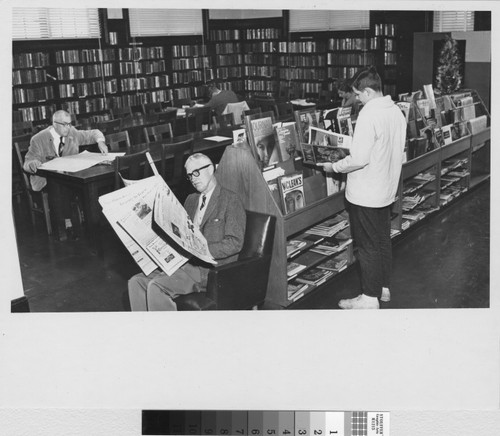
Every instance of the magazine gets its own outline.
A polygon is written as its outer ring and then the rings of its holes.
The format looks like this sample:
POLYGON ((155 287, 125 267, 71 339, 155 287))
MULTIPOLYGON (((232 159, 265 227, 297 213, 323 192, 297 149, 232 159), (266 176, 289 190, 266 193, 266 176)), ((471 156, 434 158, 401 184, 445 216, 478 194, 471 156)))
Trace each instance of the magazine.
POLYGON ((261 169, 280 160, 279 155, 278 147, 276 147, 276 141, 273 128, 273 121, 271 117, 266 117, 262 118, 258 118, 249 120, 249 129, 251 133, 253 147, 259 162, 261 169))
POLYGON ((275 124, 274 129, 277 145, 278 143, 278 150, 282 161, 287 160, 296 156, 298 151, 300 148, 298 135, 295 122, 290 122, 286 123, 281 123, 275 124))
POLYGON ((293 212, 304 207, 305 203, 303 180, 303 176, 302 172, 297 171, 279 178, 278 186, 279 185, 283 213, 286 214, 293 212))

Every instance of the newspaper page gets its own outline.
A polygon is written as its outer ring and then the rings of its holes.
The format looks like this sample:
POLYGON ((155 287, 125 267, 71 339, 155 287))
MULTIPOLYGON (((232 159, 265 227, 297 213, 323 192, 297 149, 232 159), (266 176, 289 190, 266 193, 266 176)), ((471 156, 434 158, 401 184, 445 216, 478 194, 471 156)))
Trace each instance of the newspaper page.
POLYGON ((101 197, 99 201, 103 204, 102 198, 107 197, 103 200, 107 210, 107 215, 115 218, 117 223, 147 254, 166 274, 171 275, 189 259, 180 254, 163 239, 153 228, 153 210, 157 188, 165 183, 161 177, 153 176, 101 197))
POLYGON ((160 177, 161 181, 156 188, 154 204, 154 222, 183 249, 206 262, 214 264, 216 263, 209 251, 207 242, 200 229, 194 225, 186 211, 166 183, 160 177))
POLYGON ((83 170, 104 162, 111 162, 118 156, 122 156, 126 153, 122 152, 108 153, 106 154, 84 151, 81 153, 74 155, 59 157, 44 163, 39 168, 54 171, 75 172, 83 170))

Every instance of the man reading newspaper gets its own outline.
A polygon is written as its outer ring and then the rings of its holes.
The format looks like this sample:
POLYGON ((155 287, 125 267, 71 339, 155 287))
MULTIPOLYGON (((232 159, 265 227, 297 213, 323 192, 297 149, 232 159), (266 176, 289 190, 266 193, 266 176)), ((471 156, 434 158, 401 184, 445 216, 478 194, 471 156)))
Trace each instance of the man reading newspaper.
MULTIPOLYGON (((215 176, 215 166, 205 154, 197 153, 190 156, 185 163, 187 175, 197 192, 189 195, 186 200, 184 206, 194 225, 199 227, 207 241, 209 251, 218 264, 224 264, 235 260, 242 247, 245 233, 246 214, 243 206, 237 194, 219 185, 215 176)), ((148 275, 141 273, 132 276, 128 283, 128 289, 131 307, 131 311, 156 311, 177 310, 175 298, 179 295, 205 291, 210 265, 194 257, 170 275, 157 269, 148 275)))

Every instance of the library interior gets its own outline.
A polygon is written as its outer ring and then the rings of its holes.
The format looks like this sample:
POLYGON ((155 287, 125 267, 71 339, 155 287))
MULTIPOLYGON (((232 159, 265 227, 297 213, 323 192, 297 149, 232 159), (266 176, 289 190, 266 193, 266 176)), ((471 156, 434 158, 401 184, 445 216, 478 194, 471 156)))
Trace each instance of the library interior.
MULTIPOLYGON (((381 294, 376 306, 382 309, 490 308, 490 203, 491 11, 370 10, 133 9, 13 7, 12 13, 12 220, 22 283, 11 291, 11 312, 115 312, 131 310, 130 278, 135 275, 147 276, 147 300, 152 311, 151 277, 172 277, 193 264, 204 278, 169 297, 178 310, 292 310, 339 309, 339 302, 359 296, 366 272, 361 246, 352 231, 351 210, 345 199, 356 172, 331 172, 327 167, 357 156, 362 127, 367 128, 371 88, 359 89, 359 74, 374 66, 382 84, 377 96, 387 96, 405 124, 394 196, 387 207, 392 257, 389 294, 381 294), (231 212, 242 206, 240 223, 211 206, 220 199, 231 212), (191 203, 199 198, 200 210, 191 211, 191 203)), ((155 282, 162 295, 166 288, 155 282)))

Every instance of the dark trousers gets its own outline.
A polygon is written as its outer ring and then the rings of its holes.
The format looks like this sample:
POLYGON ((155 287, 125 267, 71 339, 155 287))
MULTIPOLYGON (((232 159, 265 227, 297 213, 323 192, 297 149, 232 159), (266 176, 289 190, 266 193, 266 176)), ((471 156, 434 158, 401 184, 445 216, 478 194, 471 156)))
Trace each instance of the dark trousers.
POLYGON ((356 205, 351 203, 346 200, 346 204, 349 215, 352 236, 354 244, 357 248, 358 258, 360 264, 362 292, 366 295, 374 297, 380 298, 383 286, 389 288, 392 263, 392 248, 390 234, 390 206, 379 208, 372 208, 356 205))

